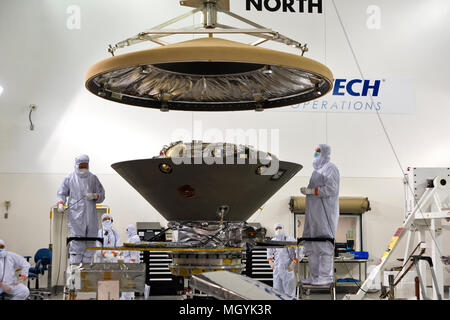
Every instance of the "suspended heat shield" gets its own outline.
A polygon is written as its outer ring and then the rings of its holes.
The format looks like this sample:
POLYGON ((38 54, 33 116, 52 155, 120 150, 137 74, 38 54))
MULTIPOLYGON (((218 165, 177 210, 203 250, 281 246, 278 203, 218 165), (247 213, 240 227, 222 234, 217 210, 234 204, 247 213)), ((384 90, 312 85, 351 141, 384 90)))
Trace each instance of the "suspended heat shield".
POLYGON ((151 49, 114 56, 91 66, 86 75, 86 88, 92 93, 105 99, 129 105, 160 109, 164 111, 173 110, 206 111, 260 110, 296 104, 319 98, 331 90, 334 76, 327 67, 317 61, 300 56, 213 37, 196 39, 151 49))

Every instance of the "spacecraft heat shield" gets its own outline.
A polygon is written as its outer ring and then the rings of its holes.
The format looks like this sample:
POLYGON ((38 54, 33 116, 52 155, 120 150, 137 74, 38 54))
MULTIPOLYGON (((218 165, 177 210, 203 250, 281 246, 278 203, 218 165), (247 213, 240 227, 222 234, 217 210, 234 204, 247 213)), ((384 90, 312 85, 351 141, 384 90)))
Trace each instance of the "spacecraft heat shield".
POLYGON ((85 85, 88 90, 99 97, 124 104, 164 110, 213 111, 260 110, 296 104, 316 99, 326 94, 332 89, 333 75, 327 67, 316 61, 302 56, 268 49, 224 39, 208 37, 195 39, 145 50, 118 55, 96 63, 87 72, 85 85))

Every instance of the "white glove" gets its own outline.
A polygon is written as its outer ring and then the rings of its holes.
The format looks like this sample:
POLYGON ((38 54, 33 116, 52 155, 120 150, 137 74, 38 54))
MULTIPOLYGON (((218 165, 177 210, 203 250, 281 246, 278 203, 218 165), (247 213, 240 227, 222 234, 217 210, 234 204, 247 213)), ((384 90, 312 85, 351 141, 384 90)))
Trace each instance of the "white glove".
POLYGON ((64 211, 64 207, 63 203, 59 203, 58 206, 58 212, 63 213, 64 211))
POLYGON ((315 194, 314 193, 314 189, 310 188, 302 187, 300 190, 301 193, 305 195, 315 194))
POLYGON ((273 270, 275 266, 274 267, 274 262, 270 260, 269 263, 270 266, 272 270, 273 270))
POLYGON ((18 280, 14 283, 14 285, 23 284, 25 282, 26 278, 26 277, 25 275, 21 275, 18 280))
POLYGON ((114 262, 115 258, 114 254, 112 253, 108 253, 104 254, 105 261, 108 262, 114 262))
POLYGON ((86 195, 89 200, 98 200, 99 196, 97 193, 89 193, 86 195))
POLYGON ((292 262, 287 268, 288 271, 291 272, 293 271, 295 266, 295 262, 292 262))

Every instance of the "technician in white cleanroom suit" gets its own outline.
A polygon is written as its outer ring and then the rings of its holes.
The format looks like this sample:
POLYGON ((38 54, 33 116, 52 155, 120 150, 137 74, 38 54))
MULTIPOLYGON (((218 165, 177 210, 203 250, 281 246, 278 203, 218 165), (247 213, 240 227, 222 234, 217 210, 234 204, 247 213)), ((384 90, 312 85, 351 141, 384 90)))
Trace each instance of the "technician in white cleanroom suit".
MULTIPOLYGON (((313 164, 314 169, 307 188, 301 188, 301 193, 306 194, 306 202, 305 221, 303 237, 314 238, 335 238, 339 216, 339 188, 340 176, 339 171, 335 165, 330 162, 330 155, 331 151, 329 146, 325 144, 320 144, 315 153, 313 164)), ((310 242, 306 241, 304 245, 306 255, 309 259, 309 266, 311 277, 303 280, 302 283, 316 285, 329 285, 333 280, 333 273, 334 245, 330 242, 310 242)))
MULTIPOLYGON (((66 177, 57 192, 58 200, 58 212, 64 212, 64 204, 68 196, 68 225, 71 237, 97 237, 98 229, 98 220, 96 210, 96 204, 104 201, 105 197, 105 191, 102 185, 96 176, 89 171, 89 157, 86 155, 81 155, 75 159, 75 170, 66 177)), ((95 247, 95 242, 77 241, 71 241, 69 251, 71 264, 77 264, 81 262, 91 263, 95 251, 91 250, 85 250, 86 246, 95 247)))
MULTIPOLYGON (((294 270, 295 265, 298 261, 295 248, 291 247, 289 248, 271 248, 267 249, 267 256, 270 265, 273 270, 273 288, 282 293, 295 297, 296 285, 294 270)), ((274 224, 275 236, 271 240, 284 241, 296 241, 293 237, 286 236, 283 225, 279 223, 274 224)))
MULTIPOLYGON (((107 213, 104 213, 101 218, 102 224, 102 228, 98 232, 98 237, 103 239, 103 248, 110 248, 121 247, 122 245, 118 232, 112 228, 113 219, 111 215, 107 213)), ((120 253, 118 251, 110 250, 98 250, 97 253, 97 262, 117 262, 117 257, 120 253)), ((101 243, 98 241, 97 246, 101 247, 101 243)))
MULTIPOLYGON (((126 233, 128 237, 127 243, 137 244, 141 241, 138 235, 137 236, 136 227, 132 224, 131 224, 127 226, 126 233)), ((127 263, 140 263, 140 251, 137 251, 132 250, 128 251, 125 251, 124 258, 124 262, 127 263)), ((135 296, 134 292, 122 292, 121 298, 119 299, 124 300, 133 300, 135 296)))
MULTIPOLYGON (((131 224, 127 226, 126 233, 128 237, 127 243, 131 243, 133 244, 140 243, 140 238, 137 234, 136 227, 132 224, 131 224)), ((140 251, 135 251, 129 250, 131 251, 125 251, 124 258, 124 262, 127 263, 140 263, 140 251)))
POLYGON ((24 283, 28 276, 28 272, 30 265, 23 257, 13 252, 5 251, 6 243, 2 240, 0 240, 0 293, 6 292, 5 293, 11 296, 11 300, 26 300, 30 293, 28 288, 24 283), (17 269, 21 269, 19 278, 18 280, 15 273, 17 269))
MULTIPOLYGON (((126 232, 128 237, 127 242, 135 244, 141 241, 139 236, 137 233, 136 227, 132 224, 127 226, 126 232)), ((125 263, 141 263, 140 255, 140 251, 135 251, 129 250, 131 251, 125 251, 124 257, 125 263)), ((126 300, 134 299, 134 292, 123 292, 121 299, 126 300)), ((146 301, 149 296, 150 290, 150 286, 146 284, 144 286, 144 297, 146 301)))

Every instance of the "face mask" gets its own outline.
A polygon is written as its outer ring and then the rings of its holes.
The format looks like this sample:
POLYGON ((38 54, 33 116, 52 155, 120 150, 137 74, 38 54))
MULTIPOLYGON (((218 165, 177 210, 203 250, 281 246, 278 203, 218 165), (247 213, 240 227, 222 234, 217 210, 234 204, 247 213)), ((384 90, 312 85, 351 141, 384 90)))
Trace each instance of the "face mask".
POLYGON ((130 238, 134 235, 133 234, 132 232, 127 230, 126 233, 129 238, 130 238))
POLYGON ((6 251, 4 249, 0 249, 0 257, 4 257, 6 255, 6 251))
POLYGON ((279 238, 284 236, 285 234, 283 230, 281 229, 279 229, 275 231, 275 236, 279 238))
POLYGON ((84 168, 83 169, 79 169, 79 172, 82 174, 84 174, 88 172, 89 170, 84 168))
POLYGON ((320 157, 320 153, 316 152, 314 154, 314 158, 316 158, 320 157))
POLYGON ((111 220, 105 220, 107 221, 103 221, 102 224, 104 229, 110 229, 112 225, 112 224, 111 220))

